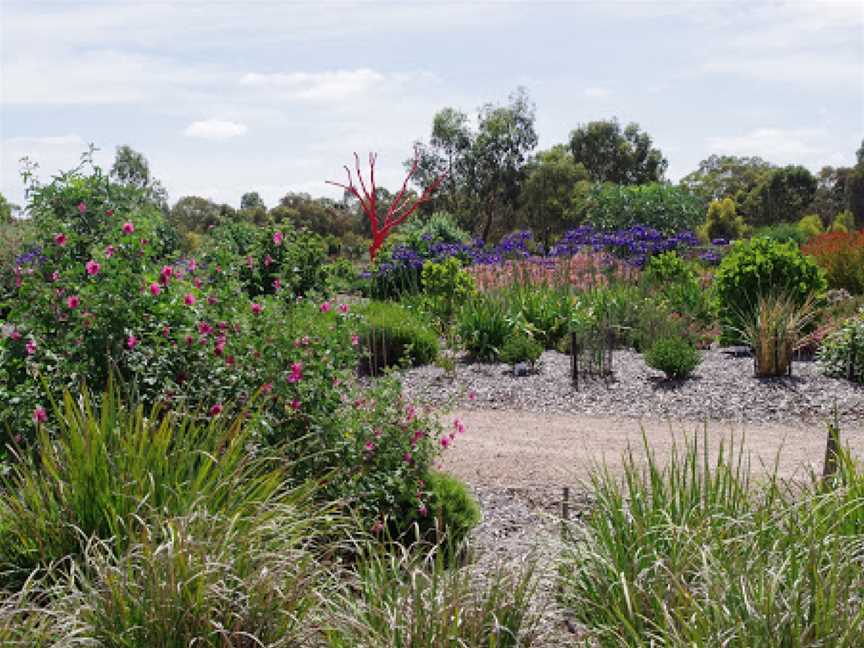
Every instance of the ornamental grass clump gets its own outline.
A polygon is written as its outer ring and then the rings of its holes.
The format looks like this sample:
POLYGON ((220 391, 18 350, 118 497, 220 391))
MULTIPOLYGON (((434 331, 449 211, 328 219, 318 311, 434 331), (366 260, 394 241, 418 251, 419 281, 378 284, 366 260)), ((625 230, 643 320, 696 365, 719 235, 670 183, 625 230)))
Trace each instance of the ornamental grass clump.
POLYGON ((587 644, 605 647, 662 645, 672 648, 708 647, 859 646, 864 635, 864 555, 861 538, 864 531, 864 475, 847 453, 840 453, 838 474, 828 483, 817 477, 806 483, 784 484, 770 467, 764 480, 753 479, 749 460, 735 441, 718 443, 709 452, 707 431, 674 444, 668 460, 657 459, 644 436, 642 453, 631 449, 624 457, 622 480, 602 467, 591 472, 591 483, 597 502, 588 515, 566 529, 570 537, 560 565, 560 599, 580 626, 587 644))

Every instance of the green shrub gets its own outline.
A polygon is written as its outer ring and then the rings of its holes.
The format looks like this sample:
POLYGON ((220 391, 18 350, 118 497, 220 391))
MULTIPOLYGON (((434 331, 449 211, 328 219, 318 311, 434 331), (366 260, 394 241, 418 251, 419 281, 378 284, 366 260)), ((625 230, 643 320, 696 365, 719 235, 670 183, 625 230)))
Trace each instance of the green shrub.
POLYGON ((464 483, 449 474, 433 471, 426 476, 425 489, 428 494, 428 515, 421 519, 420 528, 423 537, 433 532, 442 534, 448 545, 455 550, 459 549, 467 538, 470 531, 480 522, 481 516, 479 505, 464 483))
POLYGON ((524 328, 546 349, 556 348, 567 333, 572 307, 572 299, 567 289, 557 289, 547 286, 537 286, 515 284, 499 293, 501 297, 506 303, 510 318, 524 328))
POLYGON ((690 342, 680 337, 673 337, 660 339, 653 343, 645 354, 646 364, 650 367, 663 372, 668 379, 681 379, 689 377, 702 360, 700 354, 690 342))
POLYGON ((720 200, 713 200, 709 205, 704 223, 699 229, 699 233, 704 240, 709 241, 717 239, 723 239, 729 241, 742 238, 747 231, 747 227, 742 216, 737 214, 735 201, 730 197, 720 200))
POLYGON ((358 309, 363 319, 361 338, 364 348, 369 355, 370 369, 374 372, 381 368, 393 366, 405 361, 414 366, 432 363, 437 356, 439 348, 439 340, 434 330, 415 312, 393 303, 374 301, 358 309))
POLYGON ((838 213, 835 218, 829 230, 832 232, 853 232, 856 228, 855 218, 851 211, 845 210, 838 213))
POLYGON ((595 185, 587 196, 584 223, 603 231, 612 231, 638 225, 654 228, 666 234, 671 235, 685 230, 692 231, 698 226, 702 217, 702 208, 700 199, 681 187, 656 183, 637 185, 618 185, 606 183, 595 185))
POLYGON ((697 281, 697 276, 691 265, 677 254, 677 252, 673 251, 651 256, 642 274, 643 281, 652 286, 659 286, 671 282, 687 282, 691 283, 697 281))
POLYGON ((423 266, 421 278, 427 306, 445 329, 452 321, 455 313, 460 305, 471 299, 476 293, 476 288, 472 276, 464 270, 460 261, 452 257, 441 263, 426 262, 423 266))
POLYGON ((457 328, 463 344, 467 351, 475 358, 485 361, 493 361, 497 359, 503 346, 513 331, 513 324, 508 316, 507 305, 500 299, 487 294, 481 294, 464 305, 458 315, 457 328))
POLYGON ((539 359, 543 351, 543 346, 531 337, 525 334, 518 334, 510 337, 506 342, 500 352, 500 360, 507 364, 514 365, 521 362, 526 362, 533 366, 535 362, 539 359))
POLYGON ((824 233, 824 228, 821 217, 817 214, 809 214, 804 216, 798 221, 797 226, 802 235, 804 236, 805 242, 818 235, 824 233))
POLYGON ((838 330, 829 335, 822 343, 817 353, 817 358, 826 374, 834 377, 845 378, 858 383, 864 383, 864 308, 858 314, 845 320, 838 330))
POLYGON ((426 221, 412 218, 401 227, 394 238, 394 243, 403 243, 423 256, 427 256, 432 246, 439 243, 458 243, 470 240, 470 234, 458 226, 454 217, 447 212, 439 211, 434 213, 426 221))
POLYGON ((821 294, 827 288, 824 273, 811 258, 804 256, 795 244, 778 242, 764 237, 735 242, 721 263, 714 277, 713 290, 721 320, 725 341, 740 340, 735 331, 740 328, 743 320, 749 320, 758 306, 760 297, 780 291, 787 291, 796 304, 801 305, 812 296, 821 294))
POLYGON ((808 238, 806 234, 800 229, 796 223, 785 223, 785 222, 760 227, 754 232, 754 237, 766 238, 781 243, 792 243, 798 246, 805 244, 808 238))
POLYGON ((572 539, 561 563, 560 600, 584 631, 586 644, 607 647, 661 645, 673 648, 723 646, 786 646, 794 636, 800 646, 854 646, 864 634, 864 607, 858 593, 864 585, 860 539, 864 526, 864 475, 842 452, 836 488, 826 488, 821 479, 789 488, 770 469, 766 479, 752 479, 749 459, 735 444, 714 443, 709 453, 707 430, 701 444, 699 434, 673 446, 670 457, 657 458, 645 437, 641 452, 628 452, 623 459, 623 479, 605 469, 592 470, 591 483, 596 502, 590 512, 569 528, 572 539))

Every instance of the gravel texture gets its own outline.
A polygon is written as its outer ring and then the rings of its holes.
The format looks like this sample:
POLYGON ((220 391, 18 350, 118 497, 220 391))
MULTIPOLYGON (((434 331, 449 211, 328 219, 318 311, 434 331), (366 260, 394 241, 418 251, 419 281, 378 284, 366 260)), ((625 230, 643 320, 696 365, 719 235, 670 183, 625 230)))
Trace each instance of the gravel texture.
POLYGON ((458 362, 455 379, 448 377, 441 368, 429 365, 402 371, 402 380, 408 395, 417 400, 434 404, 467 407, 575 413, 592 416, 618 416, 663 419, 714 420, 811 426, 831 417, 836 404, 841 423, 864 422, 864 386, 824 376, 815 361, 794 362, 792 377, 761 379, 754 376, 752 358, 733 356, 721 350, 703 351, 703 361, 689 380, 665 381, 663 374, 647 367, 641 355, 627 349, 614 352, 612 379, 582 378, 578 390, 571 384, 569 356, 551 350, 543 354, 534 373, 524 377, 514 377, 508 365, 458 362))

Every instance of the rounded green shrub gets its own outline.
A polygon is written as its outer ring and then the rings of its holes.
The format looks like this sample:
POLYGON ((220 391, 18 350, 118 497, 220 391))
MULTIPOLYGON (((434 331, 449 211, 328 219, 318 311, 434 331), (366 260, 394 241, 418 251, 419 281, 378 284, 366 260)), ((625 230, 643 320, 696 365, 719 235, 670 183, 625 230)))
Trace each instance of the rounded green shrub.
POLYGON ((822 343, 817 354, 817 358, 825 373, 830 376, 844 378, 855 382, 864 384, 864 308, 858 314, 845 320, 840 327, 826 338, 822 343))
POLYGON ((779 242, 771 239, 760 237, 745 241, 734 242, 730 251, 720 264, 714 278, 713 291, 723 328, 724 341, 733 343, 737 339, 734 331, 755 312, 760 298, 779 291, 787 292, 799 306, 811 296, 823 292, 827 286, 824 273, 812 259, 804 256, 796 244, 779 242))
POLYGON ((679 337, 660 338, 649 348, 644 357, 647 365, 664 373, 668 379, 681 379, 689 377, 701 361, 701 357, 697 349, 686 339, 679 337))
POLYGON ((653 255, 649 260, 643 272, 643 280, 653 285, 657 285, 669 282, 693 282, 697 281, 697 276, 691 265, 674 251, 670 251, 657 255, 653 255))
POLYGON ((371 302, 359 310, 363 320, 362 339, 364 348, 369 353, 369 368, 373 373, 382 367, 393 366, 405 361, 414 366, 428 364, 434 361, 439 351, 439 341, 434 329, 415 312, 391 302, 371 302))
POLYGON ((505 363, 512 365, 522 362, 527 362, 533 365, 539 358, 543 351, 543 345, 531 337, 523 334, 513 336, 506 342, 501 350, 500 356, 500 360, 505 363))
POLYGON ((480 507, 463 482, 448 474, 440 472, 429 472, 425 480, 428 497, 427 514, 420 525, 421 533, 428 534, 436 530, 443 535, 444 540, 450 547, 457 548, 464 542, 472 528, 478 524, 481 518, 480 507))
POLYGON ((443 325, 448 325, 452 320, 459 304, 464 303, 476 294, 476 288, 473 278, 462 266, 461 262, 453 256, 444 261, 439 263, 428 261, 423 265, 421 276, 425 300, 430 310, 443 325))
POLYGON ((737 214, 737 207, 735 202, 731 197, 727 197, 722 200, 714 200, 709 205, 704 223, 699 229, 699 234, 707 241, 718 239, 734 240, 742 237, 747 232, 747 227, 742 217, 737 214))

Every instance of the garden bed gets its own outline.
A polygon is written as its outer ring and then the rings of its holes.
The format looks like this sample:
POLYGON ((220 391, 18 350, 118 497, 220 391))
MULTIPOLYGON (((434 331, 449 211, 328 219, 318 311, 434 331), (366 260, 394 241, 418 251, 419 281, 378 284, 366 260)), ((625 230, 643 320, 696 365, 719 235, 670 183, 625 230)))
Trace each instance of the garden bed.
POLYGON ((641 355, 628 349, 614 352, 613 375, 610 379, 582 379, 578 391, 570 381, 570 356, 552 351, 545 352, 538 364, 538 371, 525 377, 515 377, 505 364, 459 362, 454 380, 436 366, 425 366, 402 371, 403 384, 410 397, 435 404, 451 403, 469 407, 521 409, 540 412, 565 412, 596 416, 618 416, 785 424, 799 426, 820 425, 833 415, 835 405, 842 424, 864 422, 864 386, 824 376, 815 362, 796 362, 790 377, 763 379, 754 377, 752 357, 735 357, 720 350, 706 351, 692 378, 680 381, 666 381, 662 374, 647 367, 641 355))

